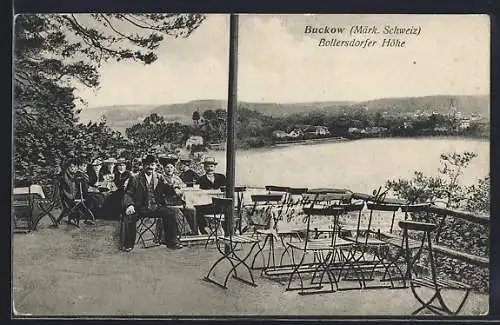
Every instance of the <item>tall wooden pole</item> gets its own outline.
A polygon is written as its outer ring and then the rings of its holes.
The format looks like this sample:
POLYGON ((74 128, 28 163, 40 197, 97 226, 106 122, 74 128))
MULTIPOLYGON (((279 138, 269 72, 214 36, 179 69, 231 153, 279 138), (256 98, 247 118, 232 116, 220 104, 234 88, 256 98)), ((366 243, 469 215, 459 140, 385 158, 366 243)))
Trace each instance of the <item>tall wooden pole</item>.
MULTIPOLYGON (((235 122, 235 114, 237 103, 237 68, 238 46, 238 14, 231 14, 230 19, 229 62, 229 76, 228 95, 227 118, 227 136, 226 159, 226 177, 227 181, 226 192, 226 198, 234 198, 235 176, 235 130, 234 126, 235 122)), ((234 229, 234 209, 230 209, 226 218, 227 231, 229 231, 232 236, 234 229)))

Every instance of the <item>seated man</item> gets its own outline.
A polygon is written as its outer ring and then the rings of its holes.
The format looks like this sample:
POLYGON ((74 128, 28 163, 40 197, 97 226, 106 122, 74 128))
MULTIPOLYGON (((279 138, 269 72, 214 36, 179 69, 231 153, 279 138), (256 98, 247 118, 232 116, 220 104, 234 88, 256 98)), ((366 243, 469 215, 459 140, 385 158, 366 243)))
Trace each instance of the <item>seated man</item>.
POLYGON ((199 178, 199 183, 200 189, 218 189, 221 187, 226 186, 226 179, 225 175, 219 173, 215 173, 215 168, 218 163, 213 157, 207 157, 204 161, 203 165, 204 165, 205 174, 199 178))
POLYGON ((176 221, 176 215, 165 205, 165 195, 168 188, 164 177, 156 172, 156 160, 154 156, 148 154, 143 162, 144 169, 135 177, 130 177, 123 199, 123 207, 128 218, 130 218, 130 226, 125 234, 124 246, 126 251, 132 250, 134 246, 136 238, 136 230, 137 214, 148 217, 158 217, 162 219, 166 238, 165 240, 168 248, 178 249, 183 247, 179 240, 177 235, 178 231, 176 221))
POLYGON ((190 166, 191 160, 188 158, 181 158, 180 161, 180 177, 185 184, 197 184, 199 179, 199 175, 194 171, 192 170, 190 166))
MULTIPOLYGON (((206 157, 203 164, 204 166, 205 174, 199 178, 199 185, 200 189, 208 190, 209 189, 218 189, 226 185, 226 178, 224 174, 215 173, 215 166, 218 164, 214 157, 206 157)), ((196 206, 196 214, 200 232, 203 234, 207 234, 206 228, 207 224, 204 216, 209 214, 213 214, 212 208, 212 204, 205 205, 200 205, 196 206)))

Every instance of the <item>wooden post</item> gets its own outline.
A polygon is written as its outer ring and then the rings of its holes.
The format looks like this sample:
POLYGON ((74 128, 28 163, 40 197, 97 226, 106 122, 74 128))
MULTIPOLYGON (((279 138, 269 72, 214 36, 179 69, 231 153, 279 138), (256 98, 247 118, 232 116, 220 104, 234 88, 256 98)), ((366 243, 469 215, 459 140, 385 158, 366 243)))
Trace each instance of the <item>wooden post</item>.
MULTIPOLYGON (((237 103, 237 67, 238 45, 238 18, 237 14, 231 14, 230 18, 229 63, 229 76, 228 95, 227 118, 227 136, 226 159, 226 175, 227 183, 225 197, 234 199, 235 175, 235 131, 234 126, 235 122, 235 114, 237 103)), ((234 230, 234 222, 233 218, 234 214, 234 209, 230 209, 227 213, 226 220, 228 235, 232 235, 234 230)))

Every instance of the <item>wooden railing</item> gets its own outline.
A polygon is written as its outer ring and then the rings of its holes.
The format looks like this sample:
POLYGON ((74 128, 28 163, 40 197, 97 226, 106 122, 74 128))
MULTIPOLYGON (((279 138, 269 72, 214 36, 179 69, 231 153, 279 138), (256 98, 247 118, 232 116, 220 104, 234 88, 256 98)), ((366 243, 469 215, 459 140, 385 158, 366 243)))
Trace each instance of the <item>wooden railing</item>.
MULTIPOLYGON (((490 216, 482 213, 476 213, 455 209, 440 207, 433 204, 420 204, 410 205, 403 200, 390 198, 379 198, 375 196, 361 193, 353 193, 353 198, 363 200, 367 202, 372 202, 381 203, 387 205, 400 205, 402 211, 413 212, 421 212, 425 215, 429 216, 434 215, 441 219, 438 225, 434 238, 435 243, 433 246, 433 250, 440 255, 458 260, 481 267, 489 268, 489 258, 484 256, 480 256, 439 244, 440 234, 447 218, 453 218, 462 220, 489 228, 490 222, 490 216)), ((475 238, 465 238, 468 241, 475 238)))

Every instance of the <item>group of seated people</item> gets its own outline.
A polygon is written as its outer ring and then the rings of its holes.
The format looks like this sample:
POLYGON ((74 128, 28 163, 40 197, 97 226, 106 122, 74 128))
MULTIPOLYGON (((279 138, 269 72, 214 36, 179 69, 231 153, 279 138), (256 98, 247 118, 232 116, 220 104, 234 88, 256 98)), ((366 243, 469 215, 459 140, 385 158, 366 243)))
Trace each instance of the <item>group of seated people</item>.
MULTIPOLYGON (((125 236, 124 246, 126 251, 132 250, 135 244, 137 215, 155 217, 160 219, 163 230, 165 244, 170 248, 177 249, 182 247, 179 240, 179 235, 198 234, 207 234, 205 215, 209 214, 210 204, 191 207, 186 206, 183 189, 188 186, 198 185, 201 190, 218 189, 226 185, 225 175, 214 172, 217 162, 213 157, 206 157, 203 162, 204 175, 200 175, 191 168, 191 158, 180 158, 170 155, 148 155, 143 159, 135 159, 128 161, 123 158, 118 159, 110 158, 103 161, 97 159, 88 165, 78 159, 70 159, 64 168, 61 176, 60 187, 63 206, 67 207, 66 212, 75 204, 75 199, 83 198, 87 206, 97 218, 119 219, 123 215, 127 216, 127 220, 131 223, 125 236), (195 223, 198 229, 194 228, 195 223)), ((65 216, 61 214, 58 223, 65 216)), ((72 223, 70 215, 67 222, 72 223)))

